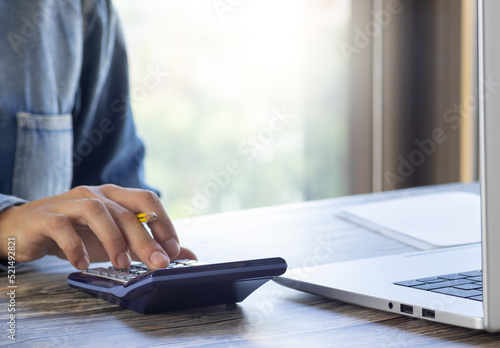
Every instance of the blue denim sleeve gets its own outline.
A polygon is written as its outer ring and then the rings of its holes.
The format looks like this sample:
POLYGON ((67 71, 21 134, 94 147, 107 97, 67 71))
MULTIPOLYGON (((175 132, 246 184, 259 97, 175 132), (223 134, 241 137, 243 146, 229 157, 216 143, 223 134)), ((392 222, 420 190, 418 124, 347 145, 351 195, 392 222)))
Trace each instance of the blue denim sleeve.
POLYGON ((0 194, 0 212, 1 212, 10 207, 15 205, 19 205, 27 202, 27 201, 17 197, 13 196, 0 194))
POLYGON ((137 134, 131 112, 129 96, 128 64, 124 38, 116 12, 109 1, 98 1, 89 9, 84 8, 84 41, 81 77, 74 112, 73 178, 71 186, 86 185, 96 185, 111 183, 126 187, 150 189, 145 183, 143 164, 145 151, 144 146, 137 134))

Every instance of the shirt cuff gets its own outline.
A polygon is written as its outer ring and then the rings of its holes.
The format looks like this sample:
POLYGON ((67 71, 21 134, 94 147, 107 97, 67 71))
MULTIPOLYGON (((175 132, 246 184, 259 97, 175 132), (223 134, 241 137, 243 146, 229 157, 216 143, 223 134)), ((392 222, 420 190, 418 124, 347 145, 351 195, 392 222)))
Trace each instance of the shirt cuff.
POLYGON ((1 195, 0 193, 0 212, 1 212, 12 206, 24 204, 29 202, 25 200, 14 196, 1 195))

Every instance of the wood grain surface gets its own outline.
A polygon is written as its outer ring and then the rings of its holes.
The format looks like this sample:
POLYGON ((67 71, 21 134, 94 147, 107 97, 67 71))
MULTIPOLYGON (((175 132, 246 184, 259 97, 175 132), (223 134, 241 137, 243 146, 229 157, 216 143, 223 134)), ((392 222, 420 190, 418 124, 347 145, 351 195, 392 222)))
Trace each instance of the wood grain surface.
MULTIPOLYGON (((184 347, 196 346, 247 347, 414 347, 423 346, 462 347, 471 346, 500 347, 500 335, 460 328, 369 309, 298 292, 270 281, 241 303, 234 306, 217 306, 177 311, 154 315, 142 315, 94 298, 69 287, 65 279, 74 270, 70 264, 54 257, 45 258, 18 268, 16 282, 16 345, 23 347, 159 347, 167 346, 184 347)), ((187 219, 175 222, 182 244, 194 250, 203 262, 214 262, 280 256, 286 259, 291 268, 414 251, 410 247, 336 218, 339 208, 345 205, 441 191, 457 190, 479 192, 478 184, 452 184, 332 199, 241 211, 187 219)), ((7 276, 1 275, 0 302, 1 327, 0 346, 14 344, 7 336, 8 318, 7 276)))

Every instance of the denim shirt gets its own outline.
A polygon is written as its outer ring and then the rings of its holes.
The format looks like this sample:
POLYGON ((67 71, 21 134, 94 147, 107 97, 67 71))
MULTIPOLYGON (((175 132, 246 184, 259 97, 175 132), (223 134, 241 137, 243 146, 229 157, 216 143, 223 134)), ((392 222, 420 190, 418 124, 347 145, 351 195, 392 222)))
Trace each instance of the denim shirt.
POLYGON ((13 1, 0 1, 0 83, 0 211, 12 205, 62 193, 75 186, 114 183, 121 186, 146 188, 143 176, 144 145, 137 136, 129 105, 128 70, 124 40, 116 13, 109 0, 17 0, 13 1))

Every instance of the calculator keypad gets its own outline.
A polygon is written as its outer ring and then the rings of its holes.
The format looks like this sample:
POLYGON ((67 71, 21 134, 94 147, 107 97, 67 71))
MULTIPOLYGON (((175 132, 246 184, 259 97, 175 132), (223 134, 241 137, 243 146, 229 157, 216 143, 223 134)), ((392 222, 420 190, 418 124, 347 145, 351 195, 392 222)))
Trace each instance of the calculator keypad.
MULTIPOLYGON (((150 271, 145 264, 141 263, 136 263, 125 269, 118 269, 111 266, 106 268, 102 267, 94 268, 87 269, 84 273, 111 279, 119 281, 124 283, 129 281, 141 275, 150 271)), ((187 267, 198 265, 202 264, 195 260, 187 260, 179 260, 171 261, 169 265, 166 269, 174 268, 187 267)))

